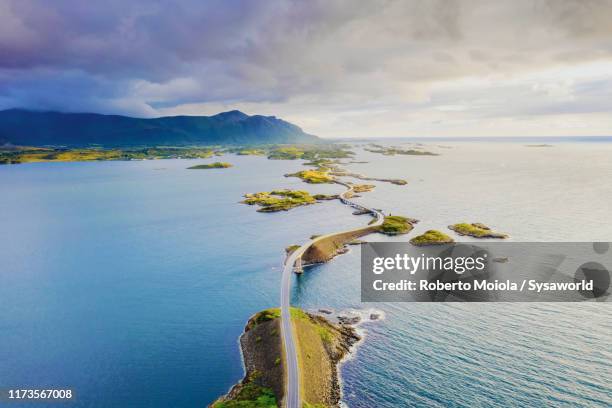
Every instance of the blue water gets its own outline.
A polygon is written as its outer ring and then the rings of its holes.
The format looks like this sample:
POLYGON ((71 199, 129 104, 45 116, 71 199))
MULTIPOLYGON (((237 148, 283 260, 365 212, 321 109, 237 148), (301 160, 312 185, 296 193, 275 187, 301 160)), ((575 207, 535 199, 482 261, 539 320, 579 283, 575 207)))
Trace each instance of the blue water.
MULTIPOLYGON (((120 162, 32 164, 0 167, 0 334, 0 386, 67 387, 74 389, 78 398, 66 407, 202 407, 224 392, 243 375, 237 340, 250 314, 278 304, 280 265, 285 245, 302 242, 310 235, 361 225, 364 221, 336 202, 326 202, 281 213, 263 214, 238 203, 243 193, 286 187, 326 193, 338 192, 338 186, 312 186, 282 175, 303 168, 298 161, 269 161, 261 157, 228 157, 234 168, 202 171, 185 170, 196 162, 179 160, 120 162)), ((608 304, 489 304, 483 305, 359 304, 359 250, 355 248, 348 254, 310 270, 294 284, 294 303, 307 308, 374 308, 384 312, 385 320, 360 326, 367 334, 351 360, 342 366, 344 400, 350 407, 561 405, 609 405, 612 401, 611 351, 612 321, 608 304)), ((529 149, 516 145, 512 149, 464 144, 433 158, 391 157, 360 154, 371 163, 351 165, 351 169, 374 176, 406 177, 410 183, 406 188, 379 183, 376 190, 363 196, 362 201, 423 220, 418 228, 440 228, 468 217, 510 233, 515 239, 564 240, 610 240, 612 227, 606 220, 612 189, 602 174, 612 174, 608 149, 600 147, 529 149)))

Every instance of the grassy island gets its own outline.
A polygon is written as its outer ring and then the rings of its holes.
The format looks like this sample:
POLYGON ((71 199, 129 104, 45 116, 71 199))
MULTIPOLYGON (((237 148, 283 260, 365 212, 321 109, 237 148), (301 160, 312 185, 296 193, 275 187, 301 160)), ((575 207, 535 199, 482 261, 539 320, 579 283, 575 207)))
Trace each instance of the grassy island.
POLYGON ((374 146, 364 148, 364 150, 374 153, 382 154, 388 156, 402 155, 423 156, 438 156, 438 154, 431 152, 422 150, 412 149, 403 149, 395 147, 386 147, 379 145, 372 145, 374 146))
POLYGON ((459 224, 450 225, 448 228, 454 231, 458 234, 462 236, 471 236, 477 238, 496 238, 503 239, 508 238, 508 235, 492 231, 489 227, 481 223, 457 223, 459 224))
POLYGON ((383 224, 379 228, 378 232, 388 235, 398 235, 405 234, 409 232, 414 228, 414 224, 418 222, 418 220, 401 216, 385 216, 383 224))
POLYGON ((276 190, 269 192, 261 192, 244 195, 245 199, 241 202, 248 205, 257 205, 261 207, 256 211, 263 212, 268 212, 285 211, 298 206, 313 204, 317 202, 316 198, 306 191, 294 190, 276 190))
POLYGON ((215 163, 197 165, 189 167, 187 168, 190 169, 215 169, 228 168, 233 167, 233 165, 229 163, 225 162, 213 162, 215 163))
POLYGON ((438 245, 455 242, 452 238, 445 234, 439 231, 435 230, 429 230, 424 233, 410 240, 410 244, 411 243, 416 246, 438 245))
POLYGON ((297 177, 303 180, 304 182, 314 184, 333 183, 335 179, 331 176, 330 176, 328 172, 324 171, 314 170, 305 170, 294 173, 284 175, 287 177, 297 177))

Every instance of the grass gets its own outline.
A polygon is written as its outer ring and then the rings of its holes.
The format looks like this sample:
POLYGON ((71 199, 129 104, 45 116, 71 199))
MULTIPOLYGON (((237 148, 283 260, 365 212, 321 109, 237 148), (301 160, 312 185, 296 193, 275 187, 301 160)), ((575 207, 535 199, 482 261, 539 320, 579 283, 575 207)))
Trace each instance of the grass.
POLYGON ((122 149, 83 148, 65 149, 26 147, 13 147, 9 149, 5 148, 0 148, 0 164, 14 164, 36 162, 71 162, 94 161, 121 160, 167 159, 174 158, 208 158, 213 156, 216 151, 211 147, 195 148, 167 147, 122 149))
POLYGON ((290 245, 285 248, 286 253, 290 254, 299 248, 300 248, 300 245, 294 244, 292 245, 290 245))
POLYGON ((228 168, 233 167, 233 165, 229 163, 225 162, 213 162, 215 163, 206 164, 202 164, 189 167, 187 168, 190 169, 213 169, 228 168))
MULTIPOLYGON (((269 308, 258 313, 254 316, 253 321, 256 325, 268 321, 276 319, 281 317, 281 312, 280 308, 269 308)), ((293 307, 291 307, 290 312, 292 319, 297 320, 308 319, 308 315, 301 309, 293 307)))
POLYGON ((435 230, 429 230, 424 233, 410 240, 410 243, 417 246, 433 245, 449 243, 455 242, 452 238, 445 234, 439 231, 435 230))
POLYGON ((274 190, 270 192, 261 192, 250 194, 245 194, 245 199, 241 202, 248 205, 258 205, 260 208, 256 211, 263 212, 268 212, 287 211, 292 208, 299 206, 313 204, 317 202, 316 198, 310 195, 307 191, 295 190, 274 190))
POLYGON ((288 147, 280 147, 273 150, 268 154, 268 159, 275 160, 293 160, 302 158, 304 154, 304 151, 296 147, 290 146, 288 147))
POLYGON ((479 223, 460 223, 452 225, 448 227, 455 232, 460 235, 466 235, 471 236, 477 238, 507 238, 508 236, 504 234, 492 231, 489 227, 483 224, 479 223))
POLYGON ((417 220, 401 216, 385 216, 383 224, 379 228, 379 232, 388 235, 396 235, 405 234, 409 232, 413 229, 413 224, 417 222, 417 220))
POLYGON ((256 384, 250 379, 248 383, 244 384, 238 395, 233 400, 227 401, 217 402, 212 405, 213 408, 277 408, 277 403, 276 398, 271 388, 262 387, 256 384))
POLYGON ((353 185, 353 190, 355 193, 359 193, 372 191, 375 187, 375 185, 367 184, 355 184, 357 185, 353 185))
POLYGON ((308 183, 314 184, 333 183, 335 179, 329 175, 327 171, 315 170, 304 170, 296 173, 288 174, 287 173, 286 177, 297 177, 308 183))
POLYGON ((262 156, 266 154, 266 151, 262 149, 243 149, 236 152, 237 155, 249 155, 262 156))

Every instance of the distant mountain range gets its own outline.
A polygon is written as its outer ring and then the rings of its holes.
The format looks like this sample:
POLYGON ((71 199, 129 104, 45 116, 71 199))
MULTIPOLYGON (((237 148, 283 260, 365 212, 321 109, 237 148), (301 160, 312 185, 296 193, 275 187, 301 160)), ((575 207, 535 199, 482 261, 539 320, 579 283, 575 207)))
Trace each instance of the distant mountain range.
POLYGON ((46 111, 35 111, 19 109, 0 110, 0 144, 8 144, 30 146, 56 146, 79 147, 97 145, 112 147, 133 146, 170 146, 193 145, 233 144, 315 143, 321 140, 317 137, 306 133, 297 126, 273 116, 249 115, 236 110, 222 113, 212 116, 176 116, 145 119, 116 115, 106 115, 90 113, 65 113, 46 111))

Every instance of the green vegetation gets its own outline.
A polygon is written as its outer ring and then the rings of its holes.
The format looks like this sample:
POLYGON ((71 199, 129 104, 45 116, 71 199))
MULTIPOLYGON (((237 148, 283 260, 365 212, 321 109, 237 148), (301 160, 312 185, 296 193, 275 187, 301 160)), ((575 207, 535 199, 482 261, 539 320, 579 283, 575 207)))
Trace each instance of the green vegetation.
POLYGON ((292 190, 275 190, 271 192, 261 192, 244 195, 245 199, 241 202, 248 205, 257 205, 261 207, 256 211, 263 212, 289 211, 288 210, 298 206, 314 204, 318 201, 306 191, 292 190))
POLYGON ((322 326, 322 325, 317 327, 317 331, 321 339, 324 343, 330 343, 333 339, 333 335, 329 328, 326 326, 322 326))
POLYGON ((300 245, 294 244, 293 245, 287 246, 285 249, 286 253, 289 254, 290 254, 299 248, 300 248, 300 245))
POLYGON ((212 408, 277 408, 277 402, 273 391, 269 388, 260 386, 255 383, 260 373, 254 373, 242 384, 238 393, 231 400, 225 401, 219 401, 212 404, 212 408))
POLYGON ((195 158, 211 158, 216 151, 213 147, 193 148, 166 147, 154 148, 130 149, 110 149, 94 148, 72 149, 50 148, 22 147, 5 147, 0 149, 0 164, 13 164, 35 162, 69 162, 92 161, 121 160, 136 160, 159 159, 184 158, 192 159, 195 158))
POLYGON ((454 242, 452 238, 445 234, 439 231, 435 230, 428 230, 423 234, 416 237, 410 240, 413 245, 417 246, 436 245, 454 242))
POLYGON ((232 167, 232 164, 225 162, 213 162, 215 163, 197 165, 189 167, 187 168, 190 169, 211 169, 228 168, 232 167))
POLYGON ((331 200, 338 199, 339 197, 339 195, 332 195, 320 194, 316 194, 312 196, 319 201, 331 200))
POLYGON ((497 238, 504 239, 509 237, 505 234, 492 231, 489 227, 481 223, 457 223, 459 224, 450 225, 448 228, 454 231, 458 234, 463 236, 466 235, 471 236, 477 238, 497 238))
POLYGON ((422 150, 410 149, 403 149, 395 147, 386 147, 379 145, 370 145, 371 147, 364 148, 364 150, 389 156, 400 155, 426 156, 437 156, 438 154, 422 150))
POLYGON ((268 159, 275 160, 291 160, 300 159, 304 155, 304 151, 296 147, 289 146, 287 147, 280 147, 273 150, 268 153, 268 159))
MULTIPOLYGON (((254 326, 272 320, 276 319, 281 317, 281 312, 280 308, 270 308, 257 313, 251 320, 254 326)), ((293 320, 299 320, 308 318, 308 315, 301 309, 294 307, 290 307, 290 313, 293 320)))
POLYGON ((396 235, 405 234, 409 232, 413 229, 413 224, 419 221, 414 219, 401 216, 394 216, 385 216, 383 224, 379 228, 379 232, 388 235, 396 235))
POLYGON ((262 149, 258 149, 252 148, 254 149, 242 149, 237 151, 236 154, 239 155, 249 155, 262 156, 266 154, 266 151, 262 149))
POLYGON ((303 408, 328 408, 328 407, 322 404, 311 404, 307 402, 304 402, 303 404, 303 408))
POLYGON ((269 151, 268 156, 269 159, 278 160, 290 160, 301 159, 313 161, 324 159, 338 159, 351 157, 354 153, 345 146, 344 145, 327 144, 323 145, 297 145, 272 147, 269 151))
POLYGON ((334 177, 330 176, 328 172, 324 171, 314 170, 304 170, 296 173, 290 174, 286 174, 285 177, 297 177, 301 179, 305 182, 313 184, 332 183, 334 182, 334 177))

